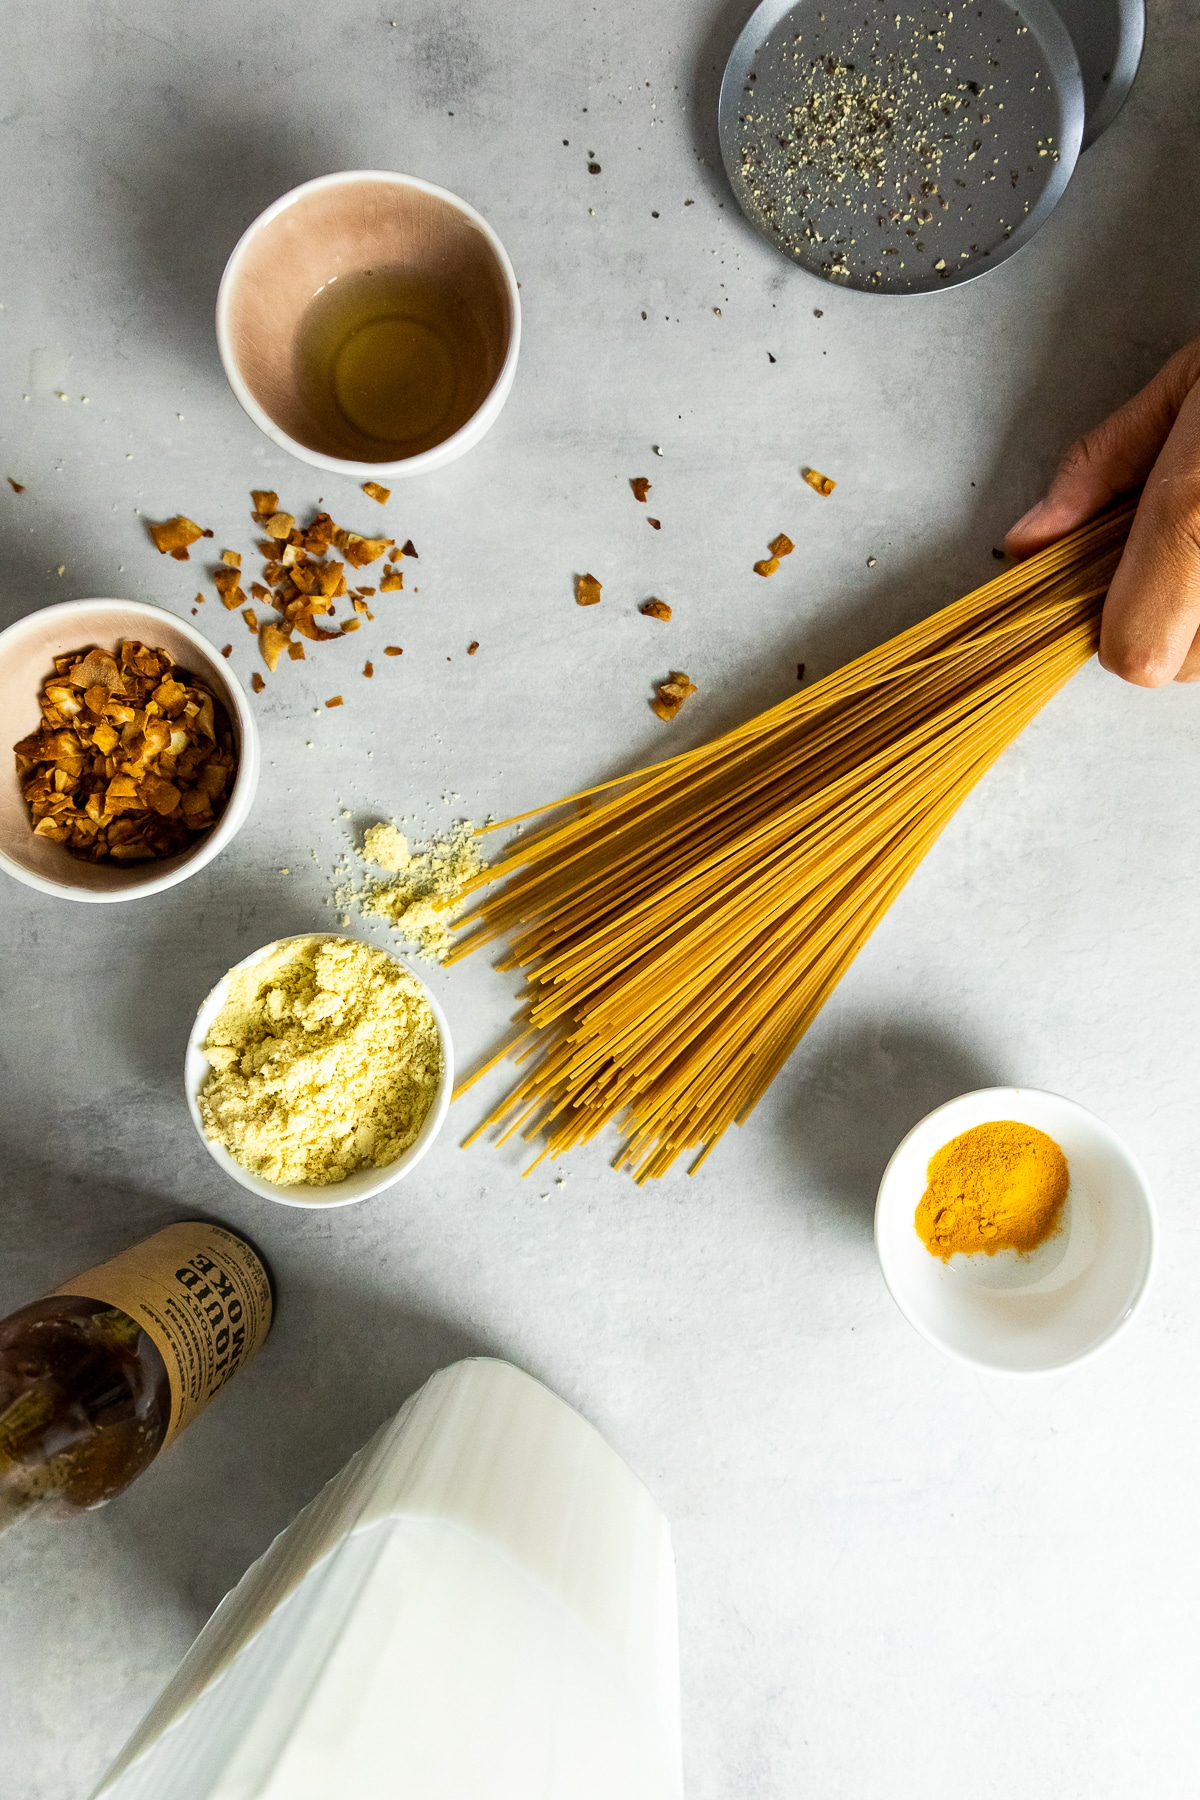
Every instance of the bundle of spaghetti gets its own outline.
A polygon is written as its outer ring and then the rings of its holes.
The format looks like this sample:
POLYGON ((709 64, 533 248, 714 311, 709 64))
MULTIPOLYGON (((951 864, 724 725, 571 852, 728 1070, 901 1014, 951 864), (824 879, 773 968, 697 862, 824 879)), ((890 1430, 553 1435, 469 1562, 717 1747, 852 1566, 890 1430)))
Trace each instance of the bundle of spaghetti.
POLYGON ((545 1140, 540 1156, 558 1156, 617 1121, 627 1134, 615 1166, 631 1165, 638 1180, 661 1175, 687 1150, 698 1167, 731 1123, 744 1121, 956 808, 1014 737, 1096 650, 1102 602, 1133 517, 1129 501, 789 699, 705 745, 494 827, 499 830, 550 813, 538 829, 513 840, 472 886, 504 882, 460 922, 475 927, 452 951, 451 961, 501 934, 509 942, 499 967, 521 967, 528 980, 519 1034, 470 1077, 471 1081, 509 1053, 534 1064, 482 1125, 545 1140))

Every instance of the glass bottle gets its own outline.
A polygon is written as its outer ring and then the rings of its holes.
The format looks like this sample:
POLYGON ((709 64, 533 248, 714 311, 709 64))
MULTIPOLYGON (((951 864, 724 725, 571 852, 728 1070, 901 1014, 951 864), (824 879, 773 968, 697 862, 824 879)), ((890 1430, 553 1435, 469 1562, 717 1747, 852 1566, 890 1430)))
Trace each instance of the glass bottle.
POLYGON ((270 1274, 260 1254, 239 1234, 207 1222, 193 1221, 169 1227, 0 1322, 0 1528, 35 1503, 68 1514, 99 1506, 123 1491, 257 1350, 271 1324, 273 1297, 270 1274))

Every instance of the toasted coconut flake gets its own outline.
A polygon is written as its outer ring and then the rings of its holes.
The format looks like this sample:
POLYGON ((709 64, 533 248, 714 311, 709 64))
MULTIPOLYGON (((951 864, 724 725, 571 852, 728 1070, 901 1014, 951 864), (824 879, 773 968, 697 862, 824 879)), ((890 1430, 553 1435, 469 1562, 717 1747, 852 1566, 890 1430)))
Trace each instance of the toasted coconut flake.
POLYGON ((337 632, 324 631, 314 623, 311 606, 298 608, 290 618, 296 629, 305 637, 314 642, 334 642, 342 635, 337 632))
POLYGON ((240 572, 234 568, 222 566, 213 571, 212 578, 227 610, 236 610, 244 601, 245 597, 240 585, 240 572))
POLYGON ((188 697, 188 690, 186 686, 172 677, 169 677, 154 689, 152 697, 155 704, 166 714, 173 716, 182 709, 188 697))
POLYGON ((652 597, 643 602, 639 607, 639 611, 644 615, 663 622, 669 622, 672 616, 672 609, 670 605, 660 599, 652 597))
POLYGON ((353 532, 339 532, 335 534, 335 541, 351 565, 356 568, 365 567, 377 560, 392 546, 393 540, 389 538, 367 538, 353 532))
POLYGON ((768 547, 771 555, 777 558, 781 558, 791 554, 795 547, 791 539, 784 533, 779 533, 771 542, 768 547))
MULTIPOLYGON (((262 620, 261 613, 248 606, 242 586, 242 555, 234 550, 223 551, 211 578, 228 610, 240 610, 249 630, 258 632, 264 663, 274 673, 286 646, 290 659, 303 660, 306 652, 298 639, 319 643, 336 641, 375 619, 368 601, 378 592, 403 591, 404 581, 398 565, 404 554, 418 554, 410 538, 400 550, 391 537, 370 537, 339 526, 327 512, 317 511, 307 525, 298 525, 295 516, 280 508, 278 494, 272 490, 253 490, 254 517, 266 534, 257 545, 264 559, 261 579, 248 584, 252 599, 275 609, 281 618, 262 620), (367 567, 383 558, 385 566, 378 588, 368 585, 348 589, 347 571, 367 567), (317 615, 333 613, 335 601, 349 594, 354 615, 334 629, 322 629, 316 622, 317 615), (338 551, 342 560, 333 560, 332 550, 338 551)), ((381 504, 391 497, 391 490, 369 481, 363 489, 381 504)), ((401 654, 399 646, 388 653, 401 654)))
POLYGON ((652 709, 659 718, 667 722, 674 719, 689 696, 699 690, 684 672, 672 671, 668 679, 657 684, 657 698, 650 703, 652 709))
POLYGON ((140 784, 139 797, 144 805, 148 805, 161 816, 168 816, 180 806, 182 798, 181 790, 172 782, 163 777, 148 774, 140 784))
POLYGON ((590 606, 598 603, 601 599, 602 585, 591 573, 576 576, 575 597, 578 606, 590 606))
MULTIPOLYGON (((76 661, 67 678, 71 685, 86 690, 101 686, 113 692, 124 692, 125 683, 115 658, 110 652, 93 648, 81 659, 76 661)), ((155 663, 153 673, 159 673, 159 665, 155 663)))
POLYGON ((779 568, 780 560, 777 555, 755 562, 753 566, 754 572, 764 578, 772 576, 779 568))
POLYGON ((177 854, 214 821, 237 764, 229 722, 210 692, 172 664, 170 653, 126 639, 115 654, 99 649, 55 658, 55 675, 44 684, 40 699, 43 721, 41 730, 15 747, 20 781, 35 832, 63 844, 71 854, 92 861, 149 859, 177 854))
POLYGON ((203 529, 192 520, 181 514, 162 523, 148 523, 148 529, 152 539, 160 553, 169 554, 181 560, 187 560, 188 546, 205 535, 203 529))
POLYGON ((629 484, 636 500, 641 503, 645 503, 652 484, 648 478, 640 477, 630 479, 629 484))
POLYGON ((262 626, 259 638, 260 650, 264 661, 271 672, 275 672, 280 659, 291 640, 291 630, 273 622, 267 622, 262 626))
POLYGON ((806 467, 801 470, 803 480, 818 494, 827 497, 833 493, 836 483, 833 479, 812 468, 806 467))
POLYGON ((324 554, 333 542, 337 528, 330 515, 324 512, 318 512, 303 533, 303 547, 313 554, 324 554))

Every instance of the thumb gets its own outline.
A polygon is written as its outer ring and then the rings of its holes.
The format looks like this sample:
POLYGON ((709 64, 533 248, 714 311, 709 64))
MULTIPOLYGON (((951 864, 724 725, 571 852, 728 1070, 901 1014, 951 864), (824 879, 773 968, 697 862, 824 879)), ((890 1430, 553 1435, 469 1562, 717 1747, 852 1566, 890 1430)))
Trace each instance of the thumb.
POLYGON ((1174 355, 1149 384, 1113 414, 1073 444, 1061 462, 1047 494, 1010 529, 1004 542, 1008 553, 1021 558, 1047 546, 1096 515, 1118 495, 1134 491, 1145 482, 1191 388, 1200 375, 1200 342, 1199 338, 1174 355))
POLYGON ((1156 686, 1173 678, 1196 679, 1197 670, 1192 649, 1200 623, 1200 385, 1187 396, 1162 451, 1149 474, 1122 558, 1110 586, 1103 613, 1100 656, 1103 667, 1139 685, 1156 686))

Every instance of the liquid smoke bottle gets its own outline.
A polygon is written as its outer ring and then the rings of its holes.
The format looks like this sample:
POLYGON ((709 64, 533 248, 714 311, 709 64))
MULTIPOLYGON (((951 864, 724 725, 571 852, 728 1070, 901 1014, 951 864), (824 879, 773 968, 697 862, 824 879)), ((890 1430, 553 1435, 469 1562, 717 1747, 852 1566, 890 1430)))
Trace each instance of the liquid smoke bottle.
POLYGON ((214 1223, 195 1221, 172 1225, 0 1321, 0 1529, 33 1506, 67 1516, 99 1506, 124 1491, 254 1354, 270 1328, 274 1301, 270 1272, 258 1252, 241 1235, 214 1223))

